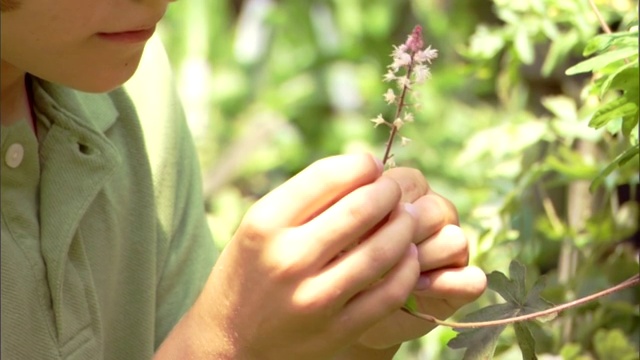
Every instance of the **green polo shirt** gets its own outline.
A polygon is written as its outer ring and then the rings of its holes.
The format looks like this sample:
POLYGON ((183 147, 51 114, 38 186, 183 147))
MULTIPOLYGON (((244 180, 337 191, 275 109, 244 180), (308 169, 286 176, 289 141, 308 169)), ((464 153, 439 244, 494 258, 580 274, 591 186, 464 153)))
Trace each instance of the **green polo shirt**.
POLYGON ((141 69, 128 86, 106 94, 87 94, 32 78, 35 112, 38 130, 36 137, 26 120, 1 129, 1 359, 148 359, 199 294, 214 262, 215 251, 205 219, 197 157, 180 106, 166 81, 156 71, 158 61, 166 65, 166 58, 155 59, 150 69, 141 69))

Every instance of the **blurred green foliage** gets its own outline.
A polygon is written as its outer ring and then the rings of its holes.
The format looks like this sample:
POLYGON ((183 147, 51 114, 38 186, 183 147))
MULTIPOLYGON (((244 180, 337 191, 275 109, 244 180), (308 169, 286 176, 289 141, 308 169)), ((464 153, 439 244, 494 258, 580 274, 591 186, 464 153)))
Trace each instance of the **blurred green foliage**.
MULTIPOLYGON (((558 304, 619 283, 638 271, 637 251, 629 240, 638 239, 638 156, 631 154, 624 164, 612 162, 638 144, 637 101, 637 0, 594 1, 612 31, 632 39, 607 49, 598 19, 588 0, 308 0, 248 0, 244 1, 192 0, 173 3, 161 28, 202 160, 205 190, 212 231, 220 248, 227 242, 246 209, 261 196, 318 158, 346 152, 369 151, 381 156, 387 134, 374 128, 369 120, 379 114, 392 116, 382 97, 388 85, 382 82, 393 44, 401 44, 416 23, 424 26, 426 42, 440 51, 432 69, 433 78, 418 89, 422 110, 415 114, 416 122, 403 128, 403 134, 414 141, 408 146, 394 149, 397 164, 423 170, 432 187, 455 203, 471 244, 472 262, 489 272, 506 270, 513 258, 524 264, 532 284, 543 273, 550 283, 542 295, 558 304), (584 60, 583 51, 588 44, 595 53, 634 48, 607 63, 604 70, 589 66, 573 76, 564 72, 584 60), (595 129, 588 126, 599 107, 625 96, 632 103, 635 89, 636 112, 610 115, 595 129), (603 88, 603 82, 625 65, 626 72, 603 88), (598 185, 589 190, 592 181, 606 169, 598 185)), ((530 323, 538 357, 552 359, 637 359, 640 334, 639 292, 637 287, 565 313, 551 323, 530 323)), ((463 353, 445 347, 455 334, 451 329, 437 328, 430 335, 403 346, 396 359, 460 359, 463 353)), ((514 331, 507 329, 499 338, 496 359, 521 358, 514 331)), ((489 292, 461 314, 502 301, 496 294, 489 292)))

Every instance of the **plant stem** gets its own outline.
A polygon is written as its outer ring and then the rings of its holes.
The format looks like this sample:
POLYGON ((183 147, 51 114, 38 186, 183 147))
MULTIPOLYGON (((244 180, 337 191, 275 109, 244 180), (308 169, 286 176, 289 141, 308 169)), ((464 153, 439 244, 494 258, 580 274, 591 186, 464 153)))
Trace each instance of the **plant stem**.
MULTIPOLYGON (((405 98, 407 93, 409 89, 409 85, 404 85, 398 103, 393 121, 390 122, 392 127, 390 133, 389 138, 387 142, 382 162, 384 166, 391 157, 390 151, 392 147, 393 141, 398 131, 398 127, 394 124, 395 120, 399 117, 405 105, 405 98)), ((412 60, 407 69, 406 75, 407 79, 410 79, 412 73, 413 67, 413 62, 412 60)), ((412 52, 412 59, 414 55, 412 52)))
POLYGON ((596 4, 594 0, 589 0, 589 3, 597 18, 603 31, 608 34, 612 34, 612 31, 604 19, 596 4))
POLYGON ((560 305, 551 308, 546 310, 519 316, 503 319, 478 322, 449 322, 440 320, 431 315, 416 312, 404 307, 401 310, 421 319, 434 323, 438 325, 461 329, 466 328, 478 328, 487 327, 510 324, 525 321, 558 313, 565 310, 572 308, 629 287, 636 285, 640 283, 640 275, 637 274, 632 277, 617 285, 594 294, 560 305))

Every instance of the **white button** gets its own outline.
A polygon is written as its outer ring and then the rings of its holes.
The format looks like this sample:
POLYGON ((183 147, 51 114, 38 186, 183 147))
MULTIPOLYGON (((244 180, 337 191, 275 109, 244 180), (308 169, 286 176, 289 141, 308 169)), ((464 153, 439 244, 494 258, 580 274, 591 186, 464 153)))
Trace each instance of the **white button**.
POLYGON ((10 168, 14 168, 18 167, 21 163, 24 157, 24 147, 18 143, 14 143, 9 146, 5 156, 5 162, 10 168))

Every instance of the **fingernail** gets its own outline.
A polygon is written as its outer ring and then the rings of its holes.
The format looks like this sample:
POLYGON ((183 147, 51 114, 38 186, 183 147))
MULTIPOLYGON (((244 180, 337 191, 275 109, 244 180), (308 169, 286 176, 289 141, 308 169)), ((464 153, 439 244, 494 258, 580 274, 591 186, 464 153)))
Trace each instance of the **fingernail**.
POLYGON ((418 252, 417 247, 414 243, 411 243, 410 246, 410 252, 413 257, 417 257, 418 256, 418 252))
POLYGON ((421 274, 418 280, 414 289, 417 290, 425 290, 429 288, 431 284, 431 281, 428 275, 424 274, 421 274))
POLYGON ((418 219, 418 211, 415 205, 414 205, 410 203, 404 203, 403 206, 406 212, 408 212, 414 219, 418 219))

